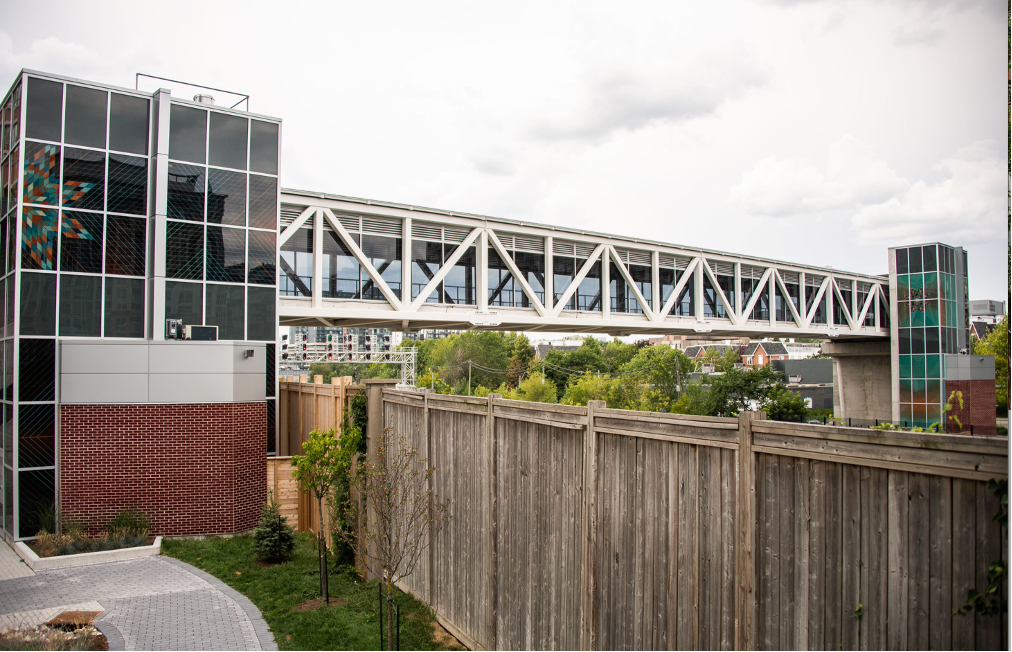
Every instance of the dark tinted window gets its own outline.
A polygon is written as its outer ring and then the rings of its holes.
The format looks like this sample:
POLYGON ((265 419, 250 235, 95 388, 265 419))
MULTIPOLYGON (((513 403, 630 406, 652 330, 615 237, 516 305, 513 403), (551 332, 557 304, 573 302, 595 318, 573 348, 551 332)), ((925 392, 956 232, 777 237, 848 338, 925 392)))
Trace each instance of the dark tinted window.
POLYGON ((111 212, 126 213, 137 215, 147 215, 146 205, 147 199, 147 159, 117 154, 110 154, 108 165, 108 187, 107 210, 111 212))
POLYGON ((206 279, 212 281, 243 283, 245 279, 245 230, 241 229, 207 226, 206 279))
POLYGON ((206 163, 207 111, 174 104, 171 107, 169 158, 203 164, 206 163))
POLYGON ((144 303, 145 281, 141 279, 110 278, 106 278, 105 305, 105 337, 134 337, 139 338, 144 336, 144 303))
POLYGON ((172 278, 198 280, 203 278, 204 233, 202 225, 173 222, 169 221, 167 225, 166 258, 166 276, 172 278))
POLYGON ((171 281, 165 281, 166 319, 181 319, 185 325, 203 325, 203 289, 202 284, 171 281))
POLYGON ((54 466, 55 409, 55 405, 19 405, 18 447, 20 468, 54 466))
POLYGON ((110 118, 109 149, 140 154, 147 154, 149 137, 148 133, 149 103, 147 99, 113 93, 110 102, 111 113, 110 118))
POLYGON ((20 350, 19 365, 19 392, 18 400, 23 401, 54 401, 55 355, 55 339, 38 339, 20 338, 19 343, 20 350))
POLYGON ((68 147, 64 152, 63 193, 63 206, 92 210, 104 210, 105 172, 105 153, 68 147))
POLYGON ((106 258, 105 270, 107 274, 112 274, 134 276, 144 276, 145 270, 146 229, 147 220, 135 218, 115 216, 110 215, 107 219, 106 258))
POLYGON ((44 524, 45 515, 54 510, 55 496, 55 472, 52 468, 43 470, 22 471, 18 473, 18 483, 19 492, 18 496, 19 518, 18 524, 19 536, 24 537, 34 536, 44 524))
POLYGON ((918 273, 922 272, 922 266, 921 247, 913 247, 908 249, 909 259, 909 273, 918 273))
POLYGON ((936 252, 936 246, 932 245, 923 247, 923 271, 928 272, 937 271, 936 252))
POLYGON ((60 306, 59 331, 61 336, 100 336, 101 308, 101 276, 60 275, 60 306))
POLYGON ((276 454, 276 401, 272 399, 267 401, 267 454, 272 455, 276 454))
POLYGON ((102 273, 103 231, 103 218, 101 214, 69 211, 64 211, 61 223, 61 271, 96 273, 102 273))
POLYGON ((207 206, 207 219, 209 223, 245 226, 246 222, 246 173, 209 168, 208 173, 207 206))
POLYGON ((23 272, 21 278, 20 328, 22 335, 55 335, 56 275, 39 273, 23 272))
POLYGON ((224 340, 244 340, 244 300, 245 288, 241 286, 206 284, 206 324, 218 326, 218 338, 224 340))
POLYGON ((250 171, 276 175, 278 171, 278 145, 279 125, 252 119, 250 138, 250 171))
POLYGON ((27 105, 27 122, 25 130, 26 137, 54 141, 61 141, 63 87, 61 83, 33 78, 28 78, 27 105))
POLYGON ((248 282, 266 285, 275 285, 276 257, 275 233, 271 232, 248 230, 249 268, 248 282))
MULTIPOLYGON (((276 396, 276 346, 272 337, 271 342, 265 345, 265 353, 266 357, 265 364, 266 371, 265 378, 266 383, 265 390, 265 396, 268 397, 276 396)), ((267 423, 270 425, 270 418, 267 423)))
POLYGON ((99 148, 106 148, 106 134, 107 92, 100 90, 68 85, 66 89, 66 114, 64 140, 67 144, 80 145, 99 148))
POLYGON ((896 249, 896 256, 897 274, 908 274, 908 257, 906 249, 896 249))
POLYGON ((206 168, 197 166, 174 163, 170 163, 168 170, 167 214, 169 218, 197 221, 204 221, 204 202, 206 179, 206 168))
POLYGON ((248 120, 244 118, 215 112, 210 113, 209 160, 208 164, 245 170, 246 166, 247 146, 247 130, 248 120))
POLYGON ((937 328, 927 328, 925 331, 925 352, 931 354, 940 352, 939 329, 937 328))
POLYGON ((276 230, 278 209, 277 204, 277 179, 255 175, 249 175, 249 227, 276 230))
MULTIPOLYGON (((276 294, 273 288, 248 287, 248 311, 247 316, 248 330, 247 339, 253 340, 275 341, 275 308, 276 294)), ((272 366, 272 361, 268 361, 268 365, 272 366)))

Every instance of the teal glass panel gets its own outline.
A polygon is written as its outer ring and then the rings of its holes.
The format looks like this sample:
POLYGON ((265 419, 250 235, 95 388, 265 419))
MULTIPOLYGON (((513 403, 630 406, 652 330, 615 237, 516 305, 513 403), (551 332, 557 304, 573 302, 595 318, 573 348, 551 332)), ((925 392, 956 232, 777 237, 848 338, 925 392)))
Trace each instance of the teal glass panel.
POLYGON ((935 272, 924 274, 924 287, 923 287, 925 299, 938 299, 938 273, 935 272))
POLYGON ((925 355, 925 378, 933 378, 937 379, 942 377, 941 368, 941 355, 925 355))
POLYGON ((925 378, 925 355, 912 355, 911 358, 912 365, 911 366, 911 378, 925 378))
POLYGON ((936 406, 940 405, 942 399, 941 395, 942 391, 942 381, 937 379, 929 379, 925 381, 926 385, 926 403, 930 405, 932 404, 936 406))
POLYGON ((915 404, 924 404, 926 401, 926 381, 922 380, 912 380, 912 402, 915 404))
POLYGON ((905 274, 901 274, 897 276, 898 301, 909 301, 909 277, 905 274))
POLYGON ((912 399, 912 381, 905 378, 900 380, 900 402, 909 403, 912 399))
POLYGON ((938 300, 927 300, 924 305, 924 316, 925 326, 929 327, 938 326, 939 324, 939 304, 938 300))
MULTIPOLYGON (((925 406, 926 408, 926 420, 929 425, 937 423, 941 423, 941 419, 942 413, 940 405, 936 404, 929 404, 925 406)), ((944 431, 944 423, 942 423, 938 431, 944 431)))
POLYGON ((911 310, 910 323, 911 327, 924 327, 924 307, 923 302, 911 302, 911 310))
POLYGON ((909 277, 909 283, 911 296, 911 300, 919 299, 923 297, 923 275, 919 274, 911 274, 909 277))
POLYGON ((899 327, 904 328, 910 327, 910 303, 900 301, 897 306, 899 321, 899 327))
POLYGON ((899 377, 902 379, 911 377, 911 355, 899 355, 899 377))

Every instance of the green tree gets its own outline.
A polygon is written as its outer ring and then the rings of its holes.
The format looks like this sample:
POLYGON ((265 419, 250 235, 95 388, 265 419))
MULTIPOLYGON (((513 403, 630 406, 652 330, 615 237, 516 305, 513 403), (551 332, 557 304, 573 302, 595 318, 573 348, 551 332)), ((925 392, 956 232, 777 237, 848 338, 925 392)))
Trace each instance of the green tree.
POLYGON ((682 352, 666 345, 659 344, 640 348, 636 353, 621 369, 620 383, 627 388, 622 391, 626 398, 627 409, 634 409, 663 412, 672 412, 675 403, 679 397, 679 385, 686 383, 695 367, 695 363, 682 352))
POLYGON ((561 403, 568 405, 586 406, 590 400, 605 400, 610 408, 618 407, 619 396, 616 392, 617 381, 609 376, 603 376, 588 372, 575 378, 566 388, 561 403))
POLYGON ((997 406, 1007 407, 1009 403, 1009 319, 1007 315, 983 339, 971 338, 971 353, 978 355, 993 355, 995 359, 996 396, 997 406))
MULTIPOLYGON (((303 490, 311 492, 317 500, 319 513, 323 514, 323 502, 330 494, 341 477, 342 450, 336 431, 331 430, 325 431, 314 430, 310 434, 308 441, 303 442, 303 455, 297 455, 292 457, 293 477, 303 490)), ((319 527, 318 535, 321 595, 329 605, 328 580, 326 558, 326 544, 323 527, 319 527)))
POLYGON ((701 415, 710 415, 710 390, 708 386, 699 381, 691 381, 683 385, 682 391, 678 399, 673 405, 671 411, 678 414, 701 415))
POLYGON ((437 341, 428 358, 428 365, 431 370, 438 373, 439 378, 451 386, 466 387, 469 376, 472 388, 480 384, 487 387, 496 386, 503 381, 503 373, 485 371, 482 367, 500 370, 506 370, 509 361, 505 333, 496 331, 466 331, 437 341))
POLYGON ((539 372, 533 372, 520 382, 516 389, 512 389, 504 384, 495 392, 502 394, 506 398, 517 400, 546 403, 558 403, 558 393, 554 382, 546 378, 539 372))
POLYGON ((548 364, 545 369, 545 375, 555 383, 561 394, 563 394, 571 378, 576 374, 587 372, 607 372, 608 369, 603 356, 603 347, 600 341, 590 336, 586 336, 578 349, 566 352, 551 350, 545 355, 545 360, 548 364))
POLYGON ((763 407, 769 419, 783 421, 804 422, 808 413, 803 397, 799 394, 789 389, 781 383, 776 383, 767 394, 767 401, 763 407))
POLYGON ((636 344, 630 343, 626 343, 616 339, 606 344, 602 350, 602 359, 606 367, 607 371, 613 373, 617 371, 629 362, 636 356, 640 349, 636 344))

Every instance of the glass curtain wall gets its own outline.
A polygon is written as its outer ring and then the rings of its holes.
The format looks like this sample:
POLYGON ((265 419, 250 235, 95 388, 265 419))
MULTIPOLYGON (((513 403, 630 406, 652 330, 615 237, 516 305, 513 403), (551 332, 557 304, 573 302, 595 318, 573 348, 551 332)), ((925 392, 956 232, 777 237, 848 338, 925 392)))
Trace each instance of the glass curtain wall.
MULTIPOLYGON (((747 265, 741 265, 741 293, 740 304, 744 309, 755 293, 760 292, 759 283, 766 269, 747 265)), ((750 315, 746 315, 746 319, 753 320, 767 321, 770 317, 769 292, 769 285, 764 285, 750 315)))
POLYGON ((944 245, 927 245, 895 249, 897 277, 897 306, 901 421, 924 427, 943 419, 942 407, 946 399, 944 387, 944 354, 959 353, 959 329, 963 327, 963 316, 958 304, 958 285, 960 281, 956 267, 956 256, 962 253, 944 245))

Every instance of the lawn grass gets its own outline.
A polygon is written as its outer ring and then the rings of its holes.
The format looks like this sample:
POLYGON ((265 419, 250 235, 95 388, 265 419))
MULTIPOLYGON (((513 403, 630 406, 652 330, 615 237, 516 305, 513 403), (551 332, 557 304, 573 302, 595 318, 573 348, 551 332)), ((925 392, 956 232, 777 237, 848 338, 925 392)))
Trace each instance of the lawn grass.
MULTIPOLYGON (((202 540, 163 540, 162 553, 193 565, 218 578, 250 599, 260 610, 281 650, 379 650, 378 581, 363 582, 351 567, 332 568, 329 580, 331 606, 308 611, 292 611, 296 605, 319 597, 319 577, 316 538, 310 533, 301 533, 297 535, 295 551, 289 562, 264 568, 257 564, 252 537, 210 538, 202 540)), ((428 606, 399 591, 397 601, 401 609, 401 650, 463 649, 443 647, 433 640, 434 615, 428 606)))

